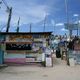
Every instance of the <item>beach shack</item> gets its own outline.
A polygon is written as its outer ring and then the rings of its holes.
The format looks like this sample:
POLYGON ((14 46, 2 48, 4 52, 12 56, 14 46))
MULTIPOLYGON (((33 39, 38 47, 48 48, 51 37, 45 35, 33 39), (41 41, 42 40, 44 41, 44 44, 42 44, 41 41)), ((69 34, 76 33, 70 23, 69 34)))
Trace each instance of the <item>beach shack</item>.
POLYGON ((38 63, 42 62, 42 55, 45 49, 45 48, 49 46, 49 36, 50 36, 52 32, 18 32, 20 33, 12 32, 0 32, 0 64, 6 63, 7 64, 23 64, 36 62, 36 63, 40 62, 38 63))

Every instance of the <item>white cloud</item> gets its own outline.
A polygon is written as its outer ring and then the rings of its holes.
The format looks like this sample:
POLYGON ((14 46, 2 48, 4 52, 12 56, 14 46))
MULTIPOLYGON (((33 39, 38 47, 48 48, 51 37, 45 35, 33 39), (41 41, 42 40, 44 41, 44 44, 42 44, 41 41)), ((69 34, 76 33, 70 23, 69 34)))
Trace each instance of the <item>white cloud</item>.
POLYGON ((24 23, 35 23, 40 21, 44 19, 45 17, 46 12, 47 14, 47 9, 46 8, 48 7, 44 6, 34 5, 36 6, 30 6, 25 9, 25 13, 23 10, 23 13, 21 12, 22 13, 18 12, 15 11, 14 16, 12 20, 14 23, 16 23, 18 19, 19 15, 21 18, 21 22, 24 23), (16 22, 14 22, 14 21, 15 21, 16 22))
POLYGON ((61 31, 69 31, 64 28, 62 28, 61 31))
MULTIPOLYGON (((24 1, 20 0, 19 1, 13 0, 7 0, 8 5, 13 7, 12 13, 12 17, 11 24, 13 24, 17 23, 19 17, 21 17, 21 24, 24 23, 22 24, 29 23, 35 23, 40 21, 44 19, 46 14, 47 12, 48 14, 48 10, 49 8, 48 7, 50 6, 46 5, 38 4, 36 0, 32 1, 34 0, 28 0, 24 1)), ((8 16, 9 15, 5 12, 6 8, 3 4, 2 9, 2 11, 0 15, 0 21, 4 21, 7 22, 8 16)))
POLYGON ((80 19, 79 22, 80 24, 80 19))
POLYGON ((45 18, 45 16, 48 13, 48 6, 45 5, 39 5, 40 4, 34 3, 33 1, 32 2, 29 1, 28 2, 23 1, 23 2, 22 1, 18 3, 12 4, 13 5, 13 15, 12 15, 12 21, 13 23, 16 23, 18 19, 19 16, 21 17, 21 23, 35 23, 40 21, 43 20, 45 18), (22 2, 22 3, 21 2, 22 2), (25 3, 24 2, 25 2, 25 3), (18 5, 18 6, 17 6, 18 5), (16 7, 17 6, 17 7, 16 7))
MULTIPOLYGON (((8 4, 8 5, 13 7, 12 13, 12 17, 11 24, 13 24, 17 25, 18 18, 20 17, 21 19, 20 24, 35 23, 39 22, 40 21, 44 20, 45 16, 45 15, 49 14, 52 10, 53 9, 54 13, 56 9, 57 11, 57 8, 53 7, 55 8, 51 7, 55 4, 55 0, 54 3, 53 2, 52 4, 53 0, 49 1, 50 0, 46 0, 46 2, 44 1, 42 1, 46 3, 45 4, 41 4, 37 3, 41 1, 36 0, 23 0, 25 1, 21 0, 18 1, 14 0, 6 0, 8 4)), ((8 17, 7 13, 3 14, 0 14, 4 17, 1 17, 1 20, 7 22, 7 17, 8 17)), ((5 9, 6 9, 4 5, 3 12, 4 10, 5 9)), ((52 21, 52 22, 54 26, 54 21, 52 21)))
POLYGON ((78 14, 73 14, 74 17, 78 17, 80 15, 78 14))
POLYGON ((64 23, 58 23, 54 26, 64 26, 64 23))

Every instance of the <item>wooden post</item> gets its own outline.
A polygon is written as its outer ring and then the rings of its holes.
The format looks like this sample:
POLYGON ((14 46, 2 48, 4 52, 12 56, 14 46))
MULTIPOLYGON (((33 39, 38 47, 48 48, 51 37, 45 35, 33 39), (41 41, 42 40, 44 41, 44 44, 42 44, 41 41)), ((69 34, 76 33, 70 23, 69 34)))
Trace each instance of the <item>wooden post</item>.
POLYGON ((30 34, 32 30, 32 24, 30 24, 30 34))
POLYGON ((12 7, 7 9, 9 10, 9 15, 8 19, 6 32, 9 32, 10 24, 12 12, 12 7))
POLYGON ((16 29, 17 33, 19 32, 19 28, 20 20, 20 16, 19 18, 17 27, 17 31, 16 29))

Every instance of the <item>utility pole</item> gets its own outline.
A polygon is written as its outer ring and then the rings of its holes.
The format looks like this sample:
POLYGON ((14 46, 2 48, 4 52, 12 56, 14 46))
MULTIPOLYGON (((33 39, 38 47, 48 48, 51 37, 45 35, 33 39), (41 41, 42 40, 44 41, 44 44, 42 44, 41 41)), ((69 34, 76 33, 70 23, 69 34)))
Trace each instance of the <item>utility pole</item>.
MULTIPOLYGON (((0 2, 0 6, 2 3, 0 0, 0 2)), ((1 32, 3 28, 1 28, 0 32, 1 32)), ((1 6, 0 7, 1 9, 1 6)))
POLYGON ((17 31, 17 34, 19 32, 19 28, 20 20, 20 16, 19 18, 16 31, 17 31))
POLYGON ((76 20, 77 24, 76 22, 77 26, 77 30, 76 28, 77 32, 77 37, 79 34, 79 14, 75 14, 72 16, 76 17, 76 20))
POLYGON ((13 7, 9 8, 9 15, 8 19, 6 32, 9 32, 10 24, 12 13, 12 8, 13 7))
POLYGON ((2 4, 1 0, 0 3, 1 4, 2 4))
POLYGON ((79 16, 77 19, 78 22, 77 23, 77 37, 79 34, 79 16))
MULTIPOLYGON (((2 3, 0 0, 0 2, 0 6, 2 3)), ((1 6, 0 7, 1 9, 1 6)))
POLYGON ((68 0, 65 0, 65 7, 66 13, 67 25, 69 32, 69 36, 71 39, 72 34, 72 30, 69 25, 69 16, 68 5, 68 0))
POLYGON ((30 24, 30 34, 32 30, 32 24, 30 24))
POLYGON ((45 15, 44 24, 43 32, 45 32, 46 22, 46 17, 45 15))
POLYGON ((9 13, 8 19, 6 32, 9 32, 10 24, 12 13, 12 7, 9 7, 5 1, 6 0, 2 0, 2 1, 6 7, 7 9, 8 14, 9 13))
MULTIPOLYGON (((68 7, 68 0, 65 0, 65 5, 66 15, 67 23, 67 27, 69 31, 69 37, 71 40, 72 30, 71 32, 69 24, 69 20, 68 7)), ((67 65, 70 65, 69 60, 67 61, 67 65)))
POLYGON ((79 22, 79 37, 80 35, 80 20, 79 22))

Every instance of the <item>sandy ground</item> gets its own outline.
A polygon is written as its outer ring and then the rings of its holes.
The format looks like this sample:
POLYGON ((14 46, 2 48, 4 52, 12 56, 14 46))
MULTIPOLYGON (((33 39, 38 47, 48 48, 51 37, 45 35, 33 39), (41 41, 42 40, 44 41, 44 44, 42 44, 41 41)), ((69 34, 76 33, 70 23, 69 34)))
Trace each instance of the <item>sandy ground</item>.
POLYGON ((80 65, 75 65, 77 66, 71 67, 67 66, 65 61, 61 61, 60 59, 54 59, 54 66, 52 67, 46 67, 46 68, 38 66, 26 66, 28 65, 24 66, 10 66, 4 69, 1 69, 0 72, 0 80, 80 80, 80 65))

